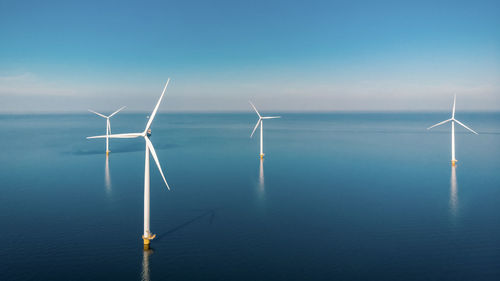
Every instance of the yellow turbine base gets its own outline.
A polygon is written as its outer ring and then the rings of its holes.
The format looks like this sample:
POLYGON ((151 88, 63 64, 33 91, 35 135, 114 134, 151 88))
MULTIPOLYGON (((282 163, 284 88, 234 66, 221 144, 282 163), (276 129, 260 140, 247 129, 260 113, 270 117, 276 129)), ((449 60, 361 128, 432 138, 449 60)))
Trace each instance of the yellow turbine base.
POLYGON ((455 160, 452 160, 451 162, 452 166, 455 166, 457 164, 455 163, 459 161, 455 160))
POLYGON ((148 250, 150 246, 150 241, 154 239, 156 236, 156 234, 153 234, 148 237, 142 236, 142 238, 144 242, 144 250, 148 250))
POLYGON ((110 151, 106 151, 106 155, 109 155, 110 151))
POLYGON ((263 159, 264 158, 264 154, 260 154, 260 159, 263 159))

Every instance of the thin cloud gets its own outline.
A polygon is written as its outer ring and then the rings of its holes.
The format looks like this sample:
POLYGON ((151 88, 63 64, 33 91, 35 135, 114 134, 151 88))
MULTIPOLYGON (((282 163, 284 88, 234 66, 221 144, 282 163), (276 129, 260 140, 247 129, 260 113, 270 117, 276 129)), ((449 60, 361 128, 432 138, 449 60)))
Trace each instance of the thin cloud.
POLYGON ((77 94, 74 89, 63 87, 60 82, 48 80, 30 72, 24 72, 26 73, 4 76, 0 76, 0 96, 6 97, 17 96, 29 97, 30 96, 57 96, 62 97, 69 96, 73 96, 77 94))

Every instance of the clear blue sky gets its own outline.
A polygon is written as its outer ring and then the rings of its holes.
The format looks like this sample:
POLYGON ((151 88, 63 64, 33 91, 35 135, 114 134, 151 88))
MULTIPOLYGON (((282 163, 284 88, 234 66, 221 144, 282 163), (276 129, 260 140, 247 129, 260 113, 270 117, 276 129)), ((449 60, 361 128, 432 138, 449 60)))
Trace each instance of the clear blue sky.
POLYGON ((167 77, 173 79, 162 111, 250 111, 247 101, 251 99, 263 110, 285 111, 382 110, 449 110, 454 92, 458 95, 457 106, 464 110, 500 110, 500 1, 235 1, 93 1, 20 1, 0 0, 0 112, 82 112, 89 107, 106 112, 123 105, 137 111, 151 111, 167 77))

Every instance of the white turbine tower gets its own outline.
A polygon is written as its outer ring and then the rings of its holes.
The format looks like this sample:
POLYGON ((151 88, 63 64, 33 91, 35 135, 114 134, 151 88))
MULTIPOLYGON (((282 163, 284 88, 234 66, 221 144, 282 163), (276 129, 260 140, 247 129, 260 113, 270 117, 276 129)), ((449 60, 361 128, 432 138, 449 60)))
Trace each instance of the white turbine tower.
POLYGON ((454 99, 452 112, 452 116, 451 118, 436 124, 426 129, 428 130, 434 127, 439 126, 446 123, 451 121, 451 142, 452 158, 451 160, 452 166, 456 166, 455 165, 457 161, 455 157, 455 122, 462 126, 473 133, 477 135, 479 133, 477 133, 473 130, 465 125, 459 121, 455 119, 455 110, 456 100, 456 96, 455 94, 454 99))
MULTIPOLYGON (((170 77, 166 83, 162 93, 155 107, 143 132, 135 133, 116 134, 108 136, 110 138, 132 138, 143 137, 145 141, 145 165, 144 188, 144 229, 142 237, 144 242, 144 249, 149 249, 150 240, 154 239, 156 235, 151 233, 150 228, 150 167, 149 163, 150 157, 150 153, 155 161, 161 175, 168 190, 171 190, 169 186, 162 171, 158 158, 152 143, 149 138, 151 134, 150 127, 154 119, 165 92, 170 80, 170 77)), ((88 139, 97 138, 103 138, 107 136, 93 136, 94 137, 87 137, 88 139)))
POLYGON ((260 123, 260 157, 262 160, 264 156, 263 149, 263 120, 268 119, 282 118, 280 117, 282 116, 275 116, 267 117, 261 116, 252 102, 249 102, 259 117, 259 119, 255 127, 254 128, 250 137, 252 138, 256 130, 260 123))
POLYGON ((122 107, 111 114, 112 115, 106 116, 104 115, 95 111, 88 109, 88 111, 89 111, 96 114, 101 117, 106 118, 106 155, 109 155, 109 136, 111 133, 110 121, 109 119, 120 111, 126 107, 127 106, 124 106, 122 107))

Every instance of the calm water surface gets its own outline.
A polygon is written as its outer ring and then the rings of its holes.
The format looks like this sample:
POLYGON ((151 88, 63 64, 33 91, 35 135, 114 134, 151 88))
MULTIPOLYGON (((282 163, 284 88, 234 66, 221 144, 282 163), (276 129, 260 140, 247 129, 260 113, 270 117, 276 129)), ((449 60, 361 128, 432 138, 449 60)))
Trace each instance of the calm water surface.
MULTIPOLYGON (((283 114, 283 119, 265 121, 265 160, 260 162, 258 132, 254 139, 248 138, 256 121, 253 114, 159 114, 154 122, 152 139, 172 190, 167 191, 156 168, 151 165, 151 230, 158 235, 149 252, 142 249, 144 152, 144 143, 142 139, 110 140, 111 155, 106 159, 104 140, 86 140, 85 136, 105 133, 105 120, 92 115, 0 115, 1 140, 0 173, 0 280, 384 280, 500 280, 500 114, 457 113, 457 118, 481 134, 474 135, 461 128, 457 129, 456 141, 458 165, 453 169, 450 164, 450 125, 429 131, 424 128, 450 117, 448 113, 396 114, 283 114)), ((144 128, 146 115, 120 113, 111 120, 113 133, 138 132, 144 128)))

